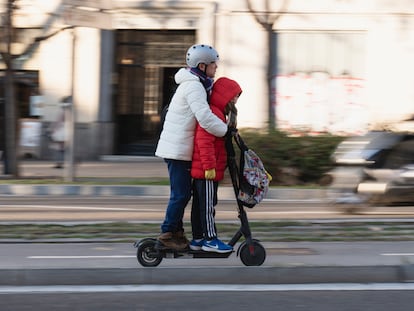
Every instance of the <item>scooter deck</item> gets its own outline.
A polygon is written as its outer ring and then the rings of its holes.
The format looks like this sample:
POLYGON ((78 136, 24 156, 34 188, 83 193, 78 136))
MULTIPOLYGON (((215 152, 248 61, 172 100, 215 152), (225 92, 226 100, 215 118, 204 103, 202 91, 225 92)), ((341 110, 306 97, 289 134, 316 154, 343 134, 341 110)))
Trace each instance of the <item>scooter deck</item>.
POLYGON ((204 250, 196 251, 191 250, 187 252, 193 255, 193 258, 226 258, 230 256, 234 251, 223 253, 212 252, 202 251, 204 250))
POLYGON ((201 250, 195 250, 187 249, 178 251, 173 249, 163 248, 161 249, 157 249, 158 252, 165 258, 178 258, 182 257, 199 258, 226 258, 230 256, 234 251, 229 252, 225 253, 210 252, 201 250))

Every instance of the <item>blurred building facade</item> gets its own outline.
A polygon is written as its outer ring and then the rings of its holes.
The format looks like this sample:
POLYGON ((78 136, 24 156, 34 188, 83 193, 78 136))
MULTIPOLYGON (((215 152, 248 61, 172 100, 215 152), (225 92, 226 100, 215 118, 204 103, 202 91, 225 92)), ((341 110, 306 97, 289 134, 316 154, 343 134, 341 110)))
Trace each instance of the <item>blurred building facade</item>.
MULTIPOLYGON (((271 70, 273 107, 276 127, 291 132, 303 131, 312 133, 329 132, 339 134, 357 134, 379 124, 401 120, 412 114, 414 109, 414 63, 411 58, 414 48, 414 2, 407 0, 271 0, 267 8, 264 0, 251 0, 252 8, 247 7, 247 1, 233 0, 222 1, 204 0, 197 1, 89 0, 82 1, 84 16, 70 12, 72 5, 79 5, 80 1, 60 0, 41 1, 15 0, 19 7, 15 12, 16 41, 13 45, 14 53, 19 54, 37 37, 37 44, 27 53, 16 60, 20 118, 39 121, 43 134, 59 113, 60 99, 73 93, 76 115, 76 153, 78 159, 95 159, 108 154, 152 155, 155 148, 160 126, 160 112, 174 92, 173 76, 177 69, 185 65, 184 55, 188 47, 196 43, 207 43, 216 47, 221 57, 217 77, 226 76, 238 80, 244 91, 238 102, 238 127, 267 128, 269 117, 267 83, 269 66, 271 70), (272 46, 268 46, 268 33, 258 20, 274 23, 270 29, 272 46), (271 50, 277 61, 269 65, 267 55, 271 50), (71 24, 81 25, 73 29, 65 29, 71 24), (99 6, 104 10, 96 11, 94 7, 99 6)), ((49 156, 46 137, 41 136, 39 151, 41 159, 49 156)), ((6 0, 1 0, 0 4, 3 8, 6 0)))

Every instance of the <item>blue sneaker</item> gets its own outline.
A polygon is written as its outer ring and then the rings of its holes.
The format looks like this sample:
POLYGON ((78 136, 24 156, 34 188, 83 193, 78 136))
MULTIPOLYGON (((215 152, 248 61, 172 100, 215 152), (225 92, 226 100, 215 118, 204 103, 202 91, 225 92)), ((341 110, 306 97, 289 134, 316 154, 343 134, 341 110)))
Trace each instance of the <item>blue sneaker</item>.
POLYGON ((226 253, 231 252, 233 251, 233 247, 223 242, 217 238, 215 238, 211 240, 204 240, 201 249, 208 252, 226 253))
POLYGON ((191 250, 201 250, 202 248, 202 244, 203 246, 204 239, 194 239, 190 242, 189 246, 191 250))

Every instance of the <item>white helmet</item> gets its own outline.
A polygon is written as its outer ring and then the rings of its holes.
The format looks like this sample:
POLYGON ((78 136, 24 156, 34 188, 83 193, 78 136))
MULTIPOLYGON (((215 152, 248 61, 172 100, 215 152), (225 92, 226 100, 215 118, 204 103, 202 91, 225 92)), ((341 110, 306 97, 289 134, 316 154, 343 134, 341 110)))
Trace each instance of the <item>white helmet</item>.
POLYGON ((217 51, 212 47, 208 45, 200 44, 198 45, 194 45, 189 48, 186 55, 186 62, 189 67, 196 67, 201 63, 209 64, 215 62, 219 60, 219 56, 217 51))

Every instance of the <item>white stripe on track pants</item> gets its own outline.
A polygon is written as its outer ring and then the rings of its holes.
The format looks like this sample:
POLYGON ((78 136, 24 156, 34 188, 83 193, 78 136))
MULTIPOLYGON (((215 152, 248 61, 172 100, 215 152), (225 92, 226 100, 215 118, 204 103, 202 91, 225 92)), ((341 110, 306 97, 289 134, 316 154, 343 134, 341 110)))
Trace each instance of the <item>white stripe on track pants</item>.
POLYGON ((199 239, 204 238, 211 239, 217 237, 217 232, 215 222, 215 207, 217 203, 217 196, 218 182, 202 179, 194 179, 193 184, 193 199, 191 215, 192 230, 194 239, 199 239))

